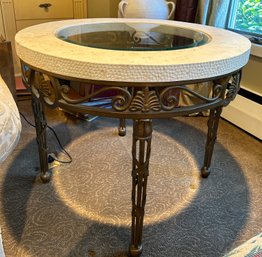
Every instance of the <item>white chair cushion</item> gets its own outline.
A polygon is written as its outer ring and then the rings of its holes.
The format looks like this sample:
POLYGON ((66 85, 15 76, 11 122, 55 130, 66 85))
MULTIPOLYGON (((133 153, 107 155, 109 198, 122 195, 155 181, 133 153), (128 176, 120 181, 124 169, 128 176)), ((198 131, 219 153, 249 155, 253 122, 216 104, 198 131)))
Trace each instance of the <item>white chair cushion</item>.
POLYGON ((224 256, 225 257, 261 257, 262 255, 262 233, 261 233, 250 239, 243 244, 233 250, 229 253, 224 256))
POLYGON ((10 154, 17 144, 20 137, 21 127, 21 122, 19 113, 15 102, 10 91, 7 86, 0 75, 0 164, 10 154))

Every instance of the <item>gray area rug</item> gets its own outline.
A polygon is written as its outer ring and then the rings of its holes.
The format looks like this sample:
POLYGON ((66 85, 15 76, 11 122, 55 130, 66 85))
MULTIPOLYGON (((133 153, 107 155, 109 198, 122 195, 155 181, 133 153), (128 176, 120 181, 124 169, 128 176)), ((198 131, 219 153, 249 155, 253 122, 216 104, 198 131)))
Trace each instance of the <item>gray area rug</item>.
MULTIPOLYGON (((56 166, 53 170, 52 181, 48 184, 42 184, 37 176, 39 163, 34 129, 24 122, 20 143, 13 153, 0 168, 1 201, 0 218, 4 249, 7 257, 126 257, 130 239, 131 191, 131 150, 132 134, 131 121, 128 122, 127 136, 122 138, 117 135, 118 120, 106 118, 98 118, 90 123, 64 115, 61 111, 48 111, 48 122, 57 132, 62 142, 73 157, 73 163, 56 166)), ((220 257, 233 248, 259 233, 262 229, 262 143, 221 119, 218 137, 218 141, 215 147, 211 171, 209 179, 201 179, 199 170, 203 161, 207 119, 202 117, 181 117, 175 119, 155 120, 153 137, 143 242, 144 246, 143 257, 200 257, 220 257)), ((49 152, 59 152, 59 148, 53 134, 48 130, 49 152)), ((32 121, 30 102, 19 102, 19 109, 32 121)), ((63 154, 59 154, 60 159, 66 158, 63 154)))

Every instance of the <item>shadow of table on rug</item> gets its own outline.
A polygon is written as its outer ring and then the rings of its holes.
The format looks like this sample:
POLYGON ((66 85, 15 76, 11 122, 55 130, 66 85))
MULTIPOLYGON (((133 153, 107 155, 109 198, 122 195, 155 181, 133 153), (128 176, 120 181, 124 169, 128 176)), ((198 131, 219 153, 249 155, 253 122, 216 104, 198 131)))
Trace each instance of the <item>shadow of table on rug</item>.
MULTIPOLYGON (((47 257, 51 256, 68 257, 126 257, 130 239, 130 228, 127 226, 105 223, 101 220, 92 220, 82 215, 80 211, 69 208, 58 193, 54 182, 47 184, 42 184, 36 180, 37 171, 33 168, 38 165, 37 151, 34 137, 23 147, 13 160, 6 172, 3 184, 2 195, 4 221, 4 244, 7 254, 13 252, 13 256, 47 257), (10 248, 13 243, 16 250, 10 248)), ((199 256, 208 256, 217 257, 221 256, 230 248, 241 231, 245 226, 249 213, 249 189, 242 169, 228 150, 218 142, 215 149, 211 175, 207 180, 201 179, 196 192, 187 206, 164 219, 151 224, 145 225, 143 234, 144 250, 142 256, 148 257, 199 256)), ((174 145, 169 147, 180 145, 188 151, 196 160, 198 167, 201 167, 204 151, 205 134, 199 129, 179 120, 171 119, 169 120, 155 121, 155 131, 164 134, 174 140, 174 145)), ((87 129, 85 123, 81 123, 77 131, 60 123, 54 129, 63 135, 63 143, 68 143, 89 133, 108 128, 117 128, 117 121, 103 118, 89 124, 87 129)), ((71 171, 68 178, 74 180, 74 167, 72 163, 70 168, 63 168, 71 171)), ((131 183, 131 170, 126 180, 131 183)), ((87 185, 92 188, 92 183, 89 177, 87 185)), ((174 173, 179 164, 174 162, 174 173)), ((182 196, 184 192, 179 192, 178 197, 182 196)), ((107 187, 114 186, 108 183, 107 187)), ((69 185, 67 190, 71 190, 69 185)))

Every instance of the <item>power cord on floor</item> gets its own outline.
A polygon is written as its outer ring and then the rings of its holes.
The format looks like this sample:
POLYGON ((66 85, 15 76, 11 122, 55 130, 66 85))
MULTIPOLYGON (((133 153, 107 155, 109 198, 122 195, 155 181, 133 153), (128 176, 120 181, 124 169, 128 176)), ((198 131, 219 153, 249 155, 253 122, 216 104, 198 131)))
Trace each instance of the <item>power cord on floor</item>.
MULTIPOLYGON (((72 162, 72 160, 73 160, 71 156, 65 149, 62 145, 54 129, 51 127, 47 125, 45 126, 50 130, 51 130, 55 137, 62 151, 69 159, 68 161, 65 161, 57 159, 53 153, 49 154, 48 155, 48 162, 50 163, 54 161, 54 160, 60 163, 68 164, 72 162)), ((36 127, 33 123, 29 121, 23 113, 19 112, 20 114, 27 123, 31 126, 35 128, 36 127)))

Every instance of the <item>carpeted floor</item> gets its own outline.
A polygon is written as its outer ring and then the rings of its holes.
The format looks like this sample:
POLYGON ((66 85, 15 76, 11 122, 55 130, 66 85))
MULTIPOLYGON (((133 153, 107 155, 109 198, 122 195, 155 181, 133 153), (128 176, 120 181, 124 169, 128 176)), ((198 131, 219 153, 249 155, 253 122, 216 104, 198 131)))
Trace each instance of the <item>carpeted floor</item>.
MULTIPOLYGON (((42 184, 37 177, 38 157, 34 129, 24 122, 20 143, 13 153, 0 168, 1 199, 0 220, 2 231, 4 249, 7 257, 126 257, 130 239, 131 187, 131 149, 132 135, 131 122, 128 123, 127 137, 119 138, 117 132, 118 120, 100 117, 91 123, 73 118, 53 110, 47 114, 49 123, 57 132, 62 142, 73 157, 72 164, 62 164, 54 168, 52 180, 49 184, 42 184)), ((218 138, 213 157, 212 173, 208 179, 201 179, 199 173, 204 153, 206 118, 200 117, 181 117, 176 119, 162 120, 155 120, 153 137, 145 223, 143 239, 144 246, 143 257, 220 257, 231 249, 259 233, 262 229, 262 143, 222 119, 220 123, 218 138)), ((32 121, 31 107, 28 101, 19 102, 20 111, 32 121)), ((48 130, 49 152, 59 152, 59 147, 52 133, 48 130)), ((65 159, 65 155, 59 154, 59 159, 65 159)))

